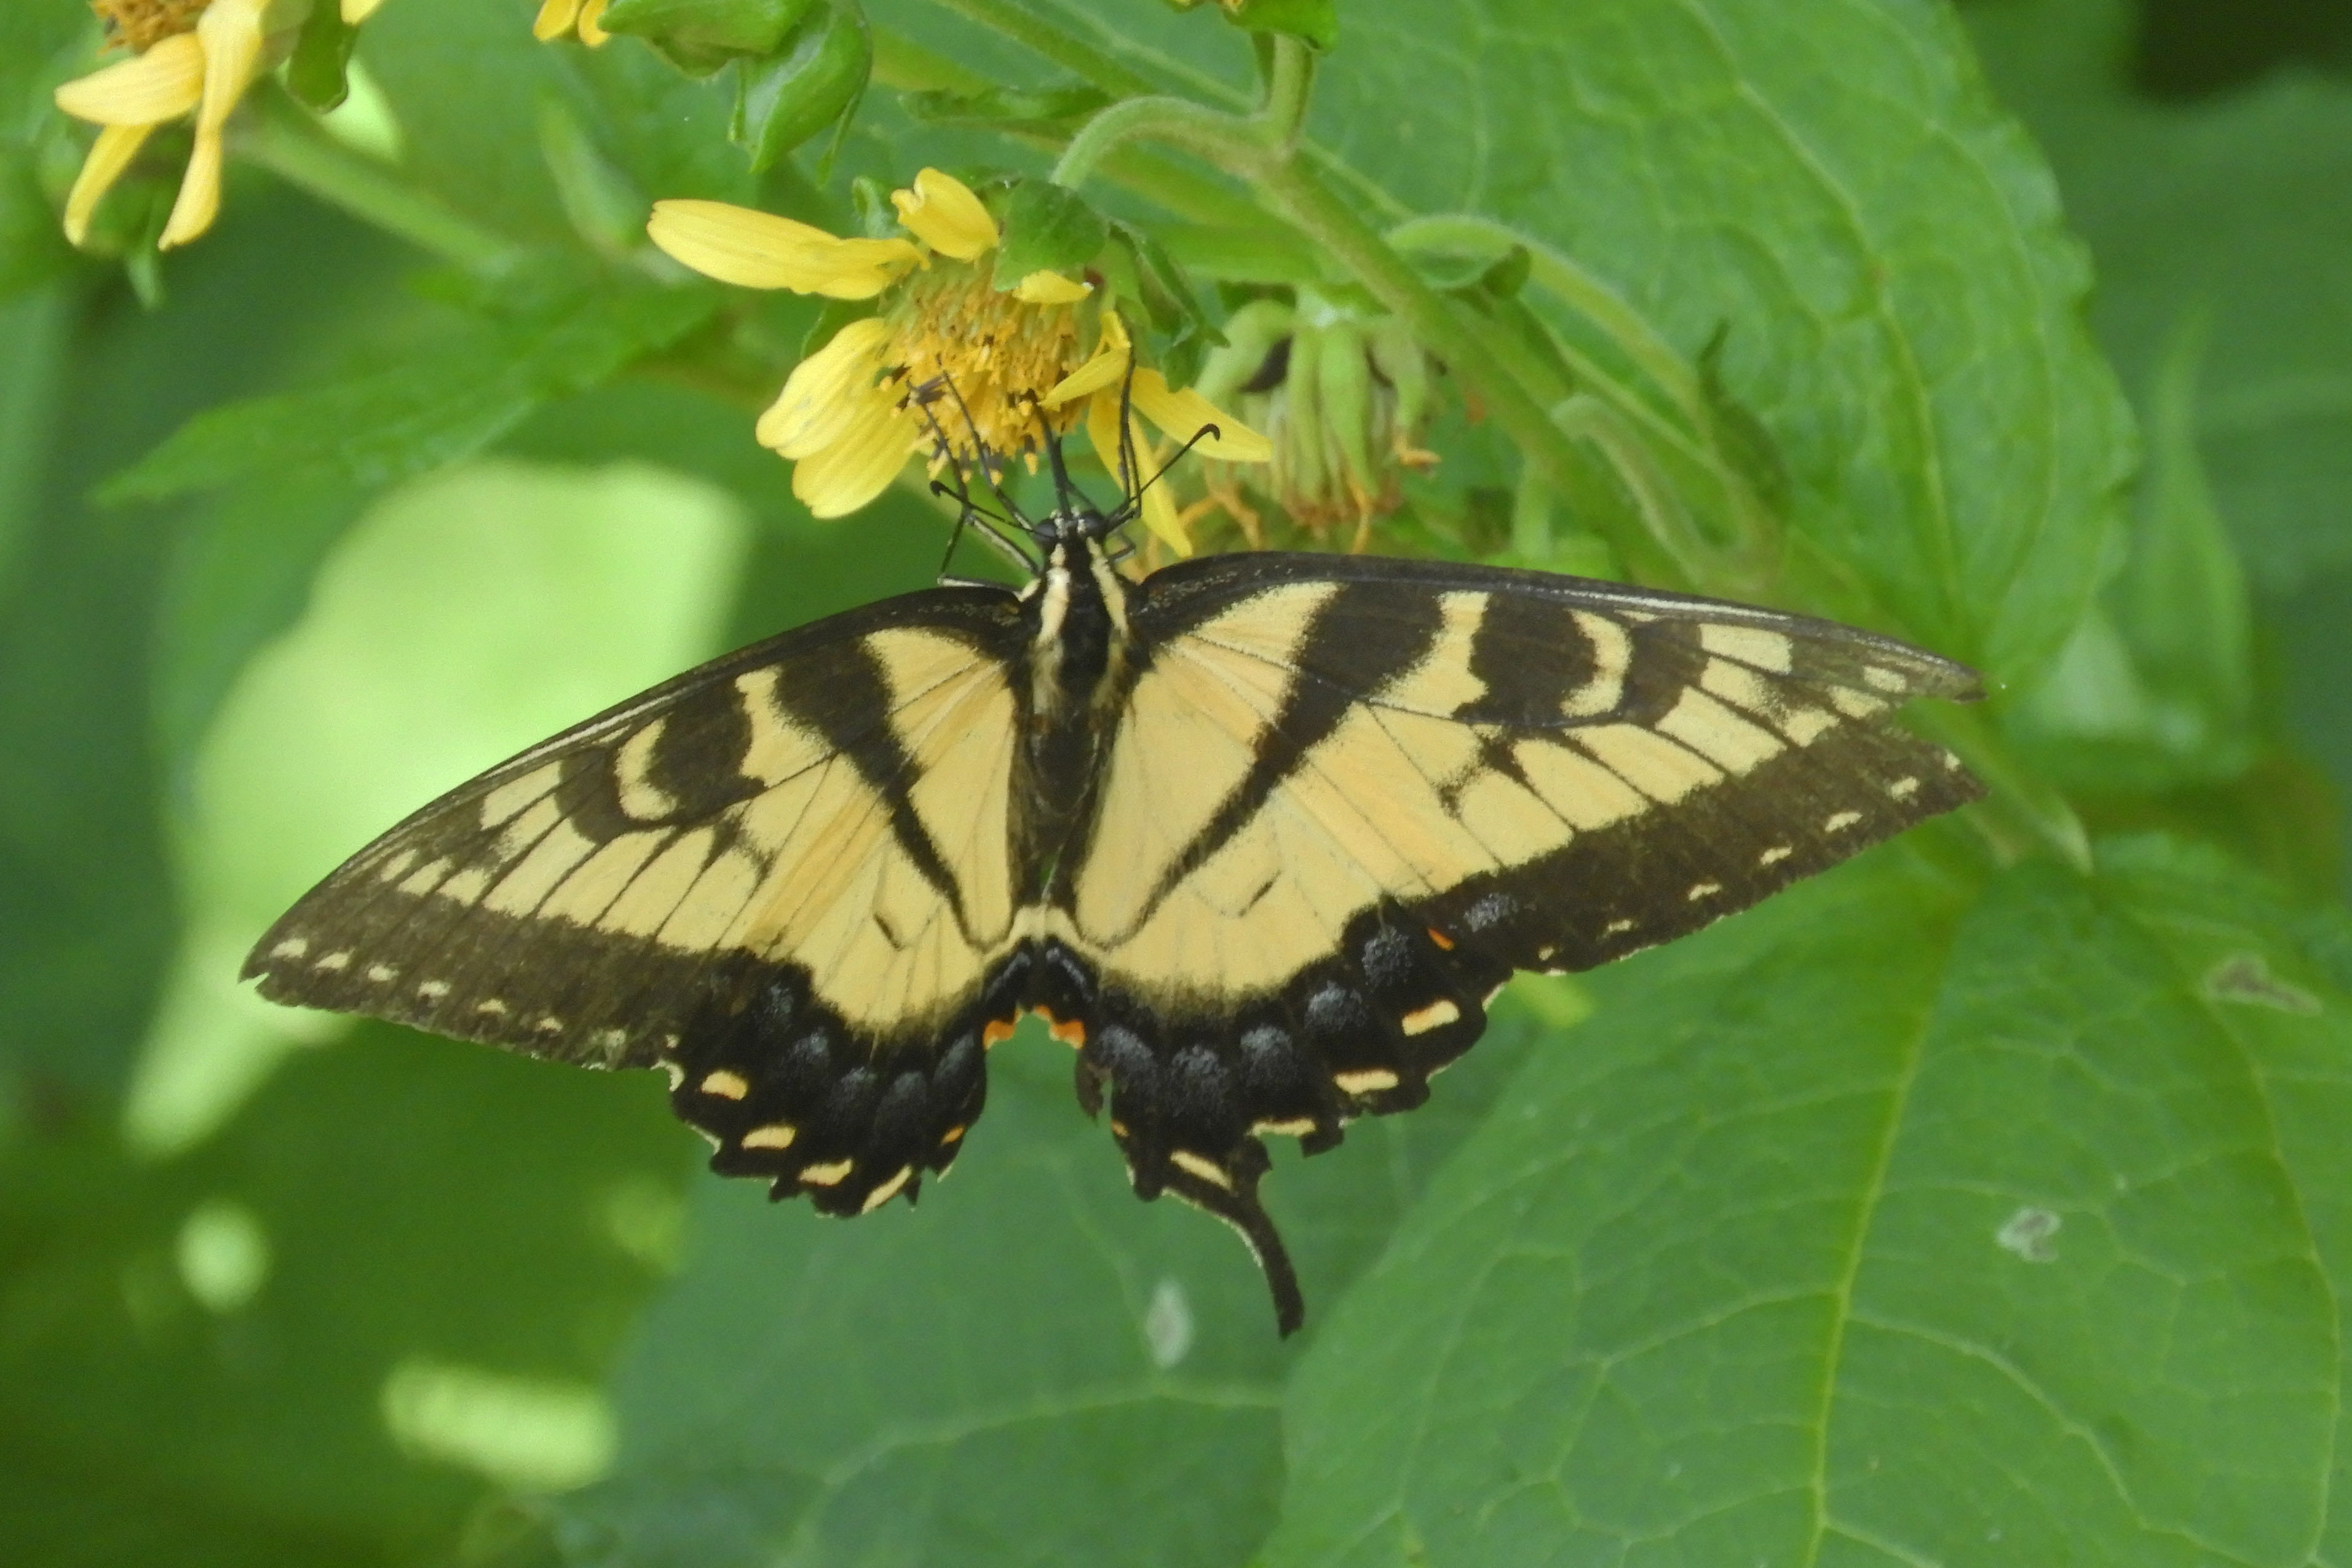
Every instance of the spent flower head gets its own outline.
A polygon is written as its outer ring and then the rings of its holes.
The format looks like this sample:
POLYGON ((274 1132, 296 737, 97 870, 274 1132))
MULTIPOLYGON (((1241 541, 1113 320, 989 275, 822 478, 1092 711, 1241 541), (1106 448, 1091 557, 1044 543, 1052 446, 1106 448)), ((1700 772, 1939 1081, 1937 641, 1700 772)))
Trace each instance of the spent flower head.
MULTIPOLYGON (((69 240, 81 245, 99 203, 126 172, 150 136, 162 127, 193 117, 194 142, 173 207, 157 243, 165 249, 195 239, 213 224, 219 209, 226 121, 239 100, 258 77, 290 51, 314 0, 92 0, 92 7, 106 28, 106 49, 127 49, 131 56, 57 88, 54 100, 61 111, 100 127, 68 197, 62 226, 69 240)), ((376 9, 382 0, 320 0, 339 5, 343 21, 354 25, 376 9)))
MULTIPOLYGON (((979 195, 951 176, 927 167, 891 198, 904 237, 843 238, 790 219, 711 201, 657 202, 648 229, 656 244, 678 261, 720 281, 877 303, 877 313, 851 321, 795 368, 757 426, 759 440, 795 464, 793 491, 816 516, 842 516, 875 500, 918 451, 938 463, 983 464, 1019 453, 1034 465, 1043 439, 1085 426, 1107 468, 1120 474, 1119 408, 1128 404, 1133 450, 1154 453, 1137 415, 1178 441, 1216 426, 1201 449, 1226 463, 1264 462, 1268 443, 1192 392, 1171 388, 1160 372, 1137 364, 1130 333, 1098 279, 1039 268, 1001 287, 992 259, 1004 237, 979 195)), ((1171 499, 1157 488, 1145 493, 1145 523, 1180 552, 1190 548, 1171 499)), ((1150 475, 1122 475, 1130 489, 1150 475)))
POLYGON ((1248 497, 1269 500, 1318 538, 1344 526, 1352 530, 1352 548, 1363 549, 1372 522, 1402 504, 1402 476, 1406 469, 1426 471, 1438 458, 1419 444, 1432 409, 1433 362, 1402 321, 1383 313, 1349 308, 1302 289, 1295 301, 1262 298, 1240 308, 1225 326, 1226 344, 1210 354, 1199 380, 1202 394, 1242 413, 1272 444, 1271 462, 1250 471, 1210 468, 1205 482, 1212 501, 1229 512, 1256 543, 1262 521, 1248 497))

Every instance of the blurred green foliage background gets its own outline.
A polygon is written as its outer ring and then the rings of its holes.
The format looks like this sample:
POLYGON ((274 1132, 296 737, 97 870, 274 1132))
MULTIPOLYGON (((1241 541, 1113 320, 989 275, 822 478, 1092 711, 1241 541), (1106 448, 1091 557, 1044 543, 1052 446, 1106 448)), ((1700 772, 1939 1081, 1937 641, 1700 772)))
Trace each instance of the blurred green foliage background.
MULTIPOLYGON (((840 1226, 709 1176, 650 1075, 601 1078, 366 1023, 344 1028, 243 998, 229 981, 245 942, 313 877, 434 790, 716 649, 929 580, 941 522, 906 496, 842 523, 812 522, 750 425, 815 314, 800 300, 730 299, 731 355, 693 355, 722 297, 601 272, 653 196, 706 195, 848 221, 793 163, 755 179, 723 135, 727 102, 623 39, 595 56, 532 43, 520 1, 394 0, 362 33, 356 119, 448 217, 436 254, 317 197, 322 175, 255 132, 216 232, 158 266, 72 257, 53 236, 53 199, 79 147, 44 106, 93 35, 67 0, 13 0, 0 25, 0 1549, 8 1563, 2315 1563, 2352 1558, 2341 1422, 2352 1244, 2352 942, 2340 847, 2352 766, 2352 7, 2324 0, 2001 0, 1837 5, 1343 5, 1313 131, 1410 199, 1559 215, 1549 237, 1658 315, 1684 353, 1793 263, 1723 242, 1719 292, 1666 279, 1675 235, 1738 193, 1673 188, 1655 230, 1612 217, 1649 199, 1591 127, 1666 124, 1731 81, 1782 105, 1837 78, 1845 27, 1951 95, 1919 113, 2000 195, 1949 199, 1954 233, 1996 206, 2040 246, 2039 155, 2097 273, 2087 320, 2138 422, 2139 478, 2078 534, 2104 585, 2063 647, 2011 667, 1998 719, 2019 757, 2102 841, 2096 877, 2033 859, 1975 885, 1933 849, 1889 851, 1587 987, 1526 991, 1427 1109, 1273 1179, 1317 1313, 1298 1344, 1276 1342, 1248 1261, 1220 1229, 1171 1205, 1140 1207, 1039 1042, 1000 1052, 983 1136, 924 1206, 840 1226), (1492 60, 1524 46, 1595 62, 1549 95, 1510 95, 1492 60), (537 247, 487 308, 456 252, 537 247), (1496 144, 1465 195, 1449 159, 1496 144)), ((908 115, 895 97, 933 58, 1034 86, 1058 69, 923 0, 873 0, 885 64, 839 171, 904 179, 920 162, 1038 163, 1035 149, 908 115)), ((1733 313, 1727 372, 1866 556, 1914 475, 1872 492, 1871 415, 1804 392, 1814 343, 1733 313)), ((1897 232, 1884 253, 1916 263, 1908 340, 1997 379, 2073 309, 2061 248, 2035 255, 2015 298, 1952 279, 1897 232)), ((2051 384, 2094 390, 2020 418, 2016 447, 1934 418, 1924 446, 1957 469, 2042 462, 2091 518, 2132 453, 2091 358, 2059 343, 2051 384)), ((1244 93, 1250 51, 1206 16, 1105 0, 1035 7, 1153 81, 1244 93)), ((1838 90, 1895 101, 1915 85, 1861 53, 1838 90)))

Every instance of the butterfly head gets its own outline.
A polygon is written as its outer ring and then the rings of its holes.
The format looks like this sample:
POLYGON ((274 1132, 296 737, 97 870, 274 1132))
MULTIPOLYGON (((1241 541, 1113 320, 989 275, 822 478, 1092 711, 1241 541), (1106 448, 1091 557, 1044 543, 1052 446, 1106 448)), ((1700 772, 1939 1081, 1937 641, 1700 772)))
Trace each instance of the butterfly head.
POLYGON ((1122 473, 1127 490, 1118 506, 1108 510, 1099 507, 1075 484, 1067 470, 1061 437, 1048 429, 1044 443, 1055 488, 1055 506, 1043 519, 1032 521, 1016 512, 1014 516, 1042 552, 1058 543, 1106 540, 1139 516, 1142 487, 1122 473))
MULTIPOLYGON (((1036 518, 1023 510, 1004 487, 1009 455, 988 448, 955 388, 943 378, 916 401, 932 428, 939 456, 948 463, 954 481, 934 480, 932 492, 959 501, 960 516, 948 547, 950 558, 965 528, 977 524, 976 534, 1021 563, 1033 578, 1042 574, 1045 563, 1080 553, 1079 546, 1101 546, 1142 515, 1145 494, 1201 441, 1221 436, 1216 425, 1204 425, 1167 461, 1146 475, 1135 440, 1130 399, 1134 367, 1130 363, 1127 385, 1122 388, 1118 426, 1122 433, 1113 471, 1122 491, 1118 505, 1107 509, 1097 505, 1071 479, 1062 440, 1042 405, 1037 406, 1039 445, 1046 458, 1055 495, 1052 510, 1036 518), (932 405, 947 405, 961 413, 973 453, 969 470, 958 458, 932 405), (1002 509, 993 511, 974 499, 971 481, 976 474, 1002 509)), ((1097 552, 1116 563, 1130 552, 1133 546, 1122 543, 1097 552)))

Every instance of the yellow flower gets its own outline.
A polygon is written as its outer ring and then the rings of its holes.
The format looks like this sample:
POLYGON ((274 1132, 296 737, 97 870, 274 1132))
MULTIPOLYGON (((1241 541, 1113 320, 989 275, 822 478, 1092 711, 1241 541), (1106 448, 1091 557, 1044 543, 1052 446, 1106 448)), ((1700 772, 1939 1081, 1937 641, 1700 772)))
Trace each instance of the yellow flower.
POLYGON ((535 37, 546 41, 574 35, 587 47, 599 47, 611 37, 598 26, 610 0, 543 0, 532 26, 535 37))
MULTIPOLYGON (((1020 453, 1034 464, 1044 434, 1066 434, 1082 421, 1116 473, 1118 405, 1133 351, 1122 320, 1089 281, 1039 270, 1000 291, 988 259, 1002 239, 996 222, 972 190, 929 167, 891 198, 908 237, 845 239, 789 219, 709 201, 657 202, 647 229, 656 244, 679 262, 723 282, 882 303, 877 314, 851 322, 795 369, 756 427, 759 440, 795 464, 793 492, 818 517, 842 516, 872 501, 917 452, 963 464, 1020 453)), ((1202 447, 1228 462, 1265 461, 1269 445, 1193 394, 1172 392, 1157 371, 1138 369, 1133 381, 1134 407, 1180 440, 1213 423, 1223 434, 1202 447)), ((1155 489, 1146 494, 1146 523, 1180 551, 1189 548, 1171 500, 1155 489)))
MULTIPOLYGON (((91 0, 113 46, 130 48, 132 56, 57 88, 54 98, 61 111, 101 127, 68 195, 63 225, 69 241, 83 243, 95 208, 157 128, 193 114, 195 138, 177 199, 157 244, 166 249, 196 238, 212 225, 219 206, 226 123, 234 107, 263 70, 290 49, 312 0, 91 0)), ((355 24, 375 9, 382 0, 339 0, 343 20, 355 24)))

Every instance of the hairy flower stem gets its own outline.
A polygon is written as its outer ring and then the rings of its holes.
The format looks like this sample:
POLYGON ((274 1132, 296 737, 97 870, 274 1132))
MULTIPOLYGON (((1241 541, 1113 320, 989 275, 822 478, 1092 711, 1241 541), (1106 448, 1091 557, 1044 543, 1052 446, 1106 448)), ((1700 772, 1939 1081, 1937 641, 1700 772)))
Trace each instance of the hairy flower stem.
POLYGON ((488 266, 511 255, 517 247, 510 241, 456 213, 434 196, 411 185, 395 169, 342 142, 271 84, 264 84, 248 96, 247 123, 240 128, 233 147, 243 160, 267 169, 314 197, 444 259, 464 267, 488 266))
POLYGON ((1297 145, 1311 94, 1317 55, 1295 38, 1281 35, 1276 39, 1266 85, 1265 101, 1259 119, 1269 142, 1278 156, 1291 156, 1297 145))

